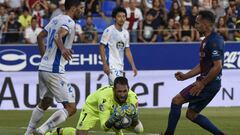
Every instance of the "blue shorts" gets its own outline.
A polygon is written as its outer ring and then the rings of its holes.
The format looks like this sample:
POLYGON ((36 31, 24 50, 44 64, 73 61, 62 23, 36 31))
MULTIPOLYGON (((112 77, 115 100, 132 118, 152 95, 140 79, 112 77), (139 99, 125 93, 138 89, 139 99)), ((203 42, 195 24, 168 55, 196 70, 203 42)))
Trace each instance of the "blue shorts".
POLYGON ((189 92, 194 85, 192 84, 183 89, 180 93, 185 99, 188 103, 189 102, 188 108, 198 113, 202 111, 211 101, 215 96, 219 90, 220 90, 221 86, 220 82, 214 82, 205 86, 198 96, 192 96, 189 92))

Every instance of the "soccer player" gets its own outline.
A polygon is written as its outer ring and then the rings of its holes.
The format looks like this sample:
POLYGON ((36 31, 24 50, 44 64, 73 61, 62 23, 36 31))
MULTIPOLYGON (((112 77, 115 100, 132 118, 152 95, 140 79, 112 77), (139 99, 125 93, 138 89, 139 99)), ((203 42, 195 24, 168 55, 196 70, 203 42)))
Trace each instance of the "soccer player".
POLYGON ((129 41, 129 35, 128 31, 123 28, 123 25, 126 19, 126 11, 123 7, 118 7, 114 9, 112 13, 112 17, 115 19, 115 23, 104 30, 100 43, 99 50, 101 58, 103 65, 103 69, 104 73, 108 75, 109 80, 109 84, 112 85, 114 80, 117 76, 123 76, 124 74, 124 54, 125 54, 131 66, 135 77, 137 74, 137 69, 134 63, 134 62, 130 48, 129 41))
POLYGON ((217 34, 214 30, 215 16, 211 11, 204 10, 200 11, 196 19, 195 26, 197 30, 205 36, 204 40, 201 42, 200 49, 200 64, 199 64, 187 73, 178 72, 174 75, 178 81, 183 81, 187 79, 191 78, 199 74, 201 75, 195 79, 197 80, 192 84, 183 89, 183 90, 172 99, 171 107, 168 120, 168 125, 164 135, 174 135, 175 129, 181 113, 182 104, 189 102, 187 111, 186 116, 188 119, 202 127, 204 129, 210 132, 215 135, 224 135, 224 133, 219 129, 206 117, 199 113, 209 104, 209 102, 213 99, 220 89, 221 85, 222 68, 223 64, 224 56, 224 41, 222 37, 217 34))
POLYGON ((117 135, 123 135, 121 128, 119 128, 115 127, 115 123, 122 118, 123 114, 124 115, 122 111, 121 112, 121 107, 125 105, 127 103, 133 105, 135 109, 136 110, 131 112, 135 112, 132 116, 132 122, 129 128, 129 130, 131 130, 136 133, 142 133, 143 131, 143 127, 138 117, 137 106, 138 102, 136 94, 131 90, 129 90, 129 87, 127 78, 123 77, 117 77, 114 81, 114 85, 112 86, 107 86, 100 88, 95 92, 88 96, 84 105, 76 128, 77 128, 76 135, 87 135, 89 130, 94 127, 97 121, 100 121, 101 128, 105 131, 112 129, 116 132, 117 135))
POLYGON ((67 118, 71 116, 76 112, 75 97, 75 93, 70 84, 64 76, 65 66, 67 62, 71 59, 72 52, 71 50, 72 44, 75 34, 75 23, 73 19, 77 19, 83 14, 84 10, 84 4, 78 0, 65 0, 65 6, 66 12, 65 14, 54 17, 39 35, 37 39, 40 52, 42 58, 41 62, 39 66, 39 73, 38 75, 39 79, 39 83, 40 95, 41 101, 40 102, 33 111, 27 130, 25 134, 26 135, 32 134, 33 132, 41 135, 44 134, 66 120, 67 118), (53 102, 53 97, 55 97, 56 101, 63 104, 64 108, 56 111, 48 120, 35 130, 37 125, 44 114, 44 112, 53 102), (47 39, 47 44, 45 48, 44 41, 45 36, 47 39))

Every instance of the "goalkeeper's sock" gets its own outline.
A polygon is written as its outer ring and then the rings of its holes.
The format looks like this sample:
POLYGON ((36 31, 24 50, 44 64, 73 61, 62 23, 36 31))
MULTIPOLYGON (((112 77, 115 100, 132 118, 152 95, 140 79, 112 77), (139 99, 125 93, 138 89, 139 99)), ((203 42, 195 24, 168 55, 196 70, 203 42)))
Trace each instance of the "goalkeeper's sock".
POLYGON ((38 128, 38 132, 39 131, 44 134, 45 133, 50 130, 51 130, 56 127, 56 126, 60 124, 66 120, 68 116, 68 111, 66 109, 62 109, 57 111, 45 122, 45 123, 38 128))
POLYGON ((173 135, 176 128, 176 126, 180 117, 181 113, 181 111, 182 105, 177 105, 172 103, 171 106, 171 108, 168 119, 168 125, 167 129, 165 133, 165 135, 173 135))
POLYGON ((37 106, 36 106, 32 112, 32 114, 31 118, 29 122, 29 124, 27 128, 27 130, 25 134, 26 135, 33 134, 31 133, 35 130, 36 126, 44 114, 44 110, 43 110, 37 106))
POLYGON ((214 134, 215 135, 224 135, 224 133, 219 130, 208 118, 200 114, 198 114, 198 116, 194 119, 192 121, 208 131, 214 134))

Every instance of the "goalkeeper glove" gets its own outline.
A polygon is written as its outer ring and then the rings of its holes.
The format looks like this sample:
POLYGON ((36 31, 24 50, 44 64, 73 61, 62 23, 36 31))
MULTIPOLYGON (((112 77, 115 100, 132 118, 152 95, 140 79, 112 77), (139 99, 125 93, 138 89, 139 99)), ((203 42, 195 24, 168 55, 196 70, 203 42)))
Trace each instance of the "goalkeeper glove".
POLYGON ((122 108, 128 117, 129 116, 132 120, 132 124, 130 125, 134 126, 138 124, 139 115, 137 110, 135 106, 133 104, 129 103, 128 103, 124 105, 123 104, 122 108))
POLYGON ((127 116, 131 117, 132 118, 137 116, 138 115, 136 107, 132 104, 130 103, 126 103, 128 104, 124 104, 122 107, 122 108, 127 116))
POLYGON ((116 122, 120 120, 124 117, 125 113, 123 109, 122 110, 121 106, 118 106, 114 108, 114 111, 110 117, 108 121, 110 125, 112 125, 116 122))

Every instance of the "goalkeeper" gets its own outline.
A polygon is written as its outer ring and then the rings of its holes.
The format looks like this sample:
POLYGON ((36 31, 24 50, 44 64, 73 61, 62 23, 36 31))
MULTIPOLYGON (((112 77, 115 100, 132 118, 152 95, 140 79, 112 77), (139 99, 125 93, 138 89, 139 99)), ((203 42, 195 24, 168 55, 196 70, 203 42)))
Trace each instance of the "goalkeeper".
POLYGON ((82 109, 78 123, 76 129, 76 135, 87 135, 89 130, 94 127, 97 121, 100 121, 101 128, 103 128, 105 132, 106 131, 113 129, 116 133, 118 135, 123 135, 122 129, 127 129, 132 131, 136 133, 141 133, 143 132, 143 128, 142 124, 138 118, 137 106, 138 102, 137 99, 137 95, 131 90, 129 90, 129 87, 127 78, 123 77, 117 77, 114 81, 114 86, 106 86, 99 89, 95 92, 89 95, 86 100, 85 104, 82 109), (129 126, 123 125, 116 125, 115 123, 119 122, 126 115, 127 115, 131 118, 131 122, 129 126))

